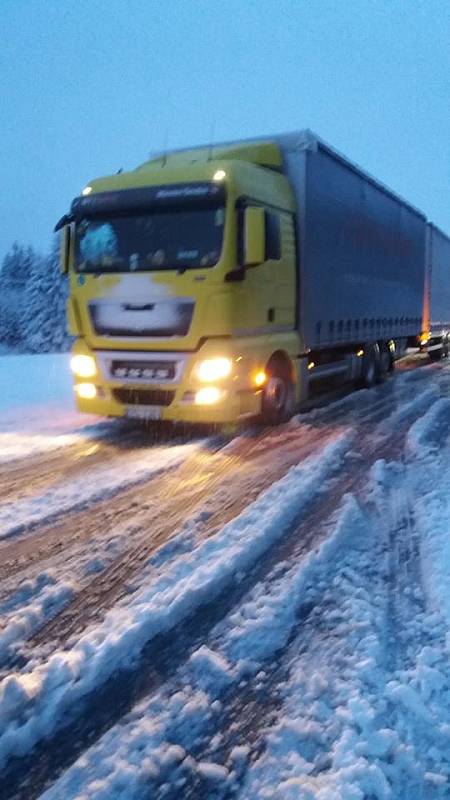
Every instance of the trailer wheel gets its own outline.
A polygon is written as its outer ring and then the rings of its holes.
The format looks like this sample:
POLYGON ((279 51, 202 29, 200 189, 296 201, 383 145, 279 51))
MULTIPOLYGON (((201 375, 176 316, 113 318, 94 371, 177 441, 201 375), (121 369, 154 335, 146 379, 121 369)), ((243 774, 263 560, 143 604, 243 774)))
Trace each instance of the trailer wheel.
POLYGON ((393 361, 391 353, 388 347, 382 344, 379 348, 378 366, 377 373, 377 381, 381 383, 387 378, 388 374, 392 371, 393 367, 393 361))
POLYGON ((437 362, 442 359, 445 355, 444 348, 444 344, 442 347, 436 350, 429 351, 428 354, 429 357, 432 362, 437 362))
POLYGON ((378 345, 367 345, 362 361, 361 368, 361 373, 357 383, 358 388, 370 388, 379 380, 380 370, 380 355, 378 345))
POLYGON ((276 425, 286 421, 293 415, 295 408, 294 386, 287 372, 283 369, 282 365, 278 366, 274 365, 270 370, 268 379, 263 391, 261 410, 261 421, 265 424, 272 425, 276 425))

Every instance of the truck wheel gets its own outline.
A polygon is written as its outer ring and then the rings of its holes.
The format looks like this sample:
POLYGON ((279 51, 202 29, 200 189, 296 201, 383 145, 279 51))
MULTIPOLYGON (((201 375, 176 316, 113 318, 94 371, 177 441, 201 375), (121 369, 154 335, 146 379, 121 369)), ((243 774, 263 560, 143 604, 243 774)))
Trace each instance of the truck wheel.
POLYGON ((380 370, 380 362, 378 345, 369 345, 365 348, 365 352, 362 361, 360 378, 358 379, 357 384, 358 388, 370 388, 379 380, 380 370))
POLYGON ((379 349, 379 354, 377 376, 377 381, 381 383, 386 379, 388 375, 392 370, 393 362, 391 354, 388 348, 382 345, 379 349))
POLYGON ((444 356, 444 346, 442 346, 442 347, 436 350, 429 351, 428 355, 429 355, 430 360, 433 362, 437 362, 443 358, 444 356))
POLYGON ((274 368, 269 375, 268 379, 263 391, 261 411, 261 421, 265 424, 272 425, 276 425, 286 421, 293 415, 295 407, 294 394, 294 388, 292 382, 287 375, 286 376, 280 368, 274 368))

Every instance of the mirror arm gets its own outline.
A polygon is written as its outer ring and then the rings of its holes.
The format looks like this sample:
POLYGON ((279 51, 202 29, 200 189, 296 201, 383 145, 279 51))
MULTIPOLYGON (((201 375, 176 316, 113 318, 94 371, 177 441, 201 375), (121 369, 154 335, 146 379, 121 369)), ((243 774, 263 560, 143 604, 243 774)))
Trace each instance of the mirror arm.
POLYGON ((71 214, 70 213, 62 216, 55 226, 54 229, 55 234, 57 232, 67 225, 75 221, 75 217, 71 214))

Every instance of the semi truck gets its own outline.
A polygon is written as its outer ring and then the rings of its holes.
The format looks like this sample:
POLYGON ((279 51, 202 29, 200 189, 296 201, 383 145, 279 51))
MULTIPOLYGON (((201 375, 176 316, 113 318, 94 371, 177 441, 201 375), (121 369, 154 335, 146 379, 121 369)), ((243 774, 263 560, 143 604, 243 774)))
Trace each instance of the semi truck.
POLYGON ((408 343, 435 348, 433 358, 446 354, 450 301, 448 252, 442 244, 441 235, 422 213, 309 131, 165 152, 132 170, 90 181, 55 228, 61 231, 61 264, 70 281, 68 308, 69 331, 76 337, 71 360, 78 410, 101 415, 194 423, 234 423, 251 416, 273 425, 288 419, 307 398, 337 380, 368 387, 385 378, 408 343), (435 305, 436 285, 446 275, 447 291, 435 305), (439 277, 434 266, 439 251, 439 277))

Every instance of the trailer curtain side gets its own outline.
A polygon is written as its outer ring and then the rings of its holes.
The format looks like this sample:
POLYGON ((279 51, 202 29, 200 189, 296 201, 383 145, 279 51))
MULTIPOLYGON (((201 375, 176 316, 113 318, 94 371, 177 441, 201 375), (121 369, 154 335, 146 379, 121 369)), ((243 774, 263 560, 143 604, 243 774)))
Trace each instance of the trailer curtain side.
POLYGON ((277 139, 284 158, 284 168, 295 193, 297 205, 299 329, 305 349, 345 345, 353 343, 402 338, 419 335, 421 331, 425 272, 426 219, 421 213, 310 134, 307 140, 290 136, 277 139))
POLYGON ((450 329, 450 238, 434 225, 430 223, 427 226, 427 260, 430 318, 430 331, 435 333, 450 329))

